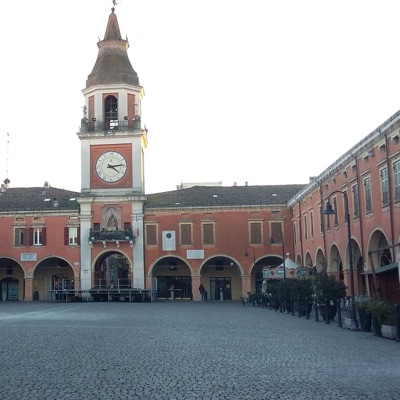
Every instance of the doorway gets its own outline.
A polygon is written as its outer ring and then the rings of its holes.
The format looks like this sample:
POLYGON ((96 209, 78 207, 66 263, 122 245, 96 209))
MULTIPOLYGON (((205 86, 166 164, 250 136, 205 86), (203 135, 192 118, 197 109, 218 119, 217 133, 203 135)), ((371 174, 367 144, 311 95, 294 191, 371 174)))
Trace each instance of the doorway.
POLYGON ((232 300, 231 287, 231 278, 229 277, 211 277, 210 280, 210 300, 221 300, 221 294, 223 299, 224 300, 232 300))

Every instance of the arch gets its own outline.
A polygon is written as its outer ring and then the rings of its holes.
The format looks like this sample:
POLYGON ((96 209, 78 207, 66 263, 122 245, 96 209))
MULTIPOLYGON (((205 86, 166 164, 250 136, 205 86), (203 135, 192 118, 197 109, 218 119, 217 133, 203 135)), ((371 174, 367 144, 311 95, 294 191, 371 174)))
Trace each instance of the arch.
POLYGON ((307 251, 305 257, 305 262, 303 266, 307 268, 312 269, 313 267, 313 263, 311 255, 309 252, 310 251, 307 251))
POLYGON ((320 248, 318 248, 316 253, 315 264, 315 271, 319 273, 325 271, 326 268, 325 259, 324 253, 322 249, 320 248))
POLYGON ((368 254, 371 254, 366 263, 367 265, 367 270, 371 272, 371 262, 375 267, 387 265, 394 261, 394 256, 389 248, 389 243, 386 236, 382 230, 377 228, 372 231, 368 239, 368 254))
MULTIPOLYGON (((33 282, 32 289, 34 294, 33 298, 36 300, 56 300, 53 292, 58 285, 61 284, 63 289, 74 290, 78 286, 76 280, 80 279, 75 273, 74 269, 67 259, 57 256, 50 256, 42 259, 33 267, 32 272, 33 282)), ((68 296, 72 299, 72 293, 68 296)), ((64 300, 68 300, 68 297, 64 298, 64 300)))
POLYGON ((124 288, 139 287, 134 282, 134 277, 132 273, 132 260, 123 251, 111 250, 106 250, 97 255, 93 262, 92 288, 98 289, 117 288, 124 288))
POLYGON ((159 261, 164 261, 169 258, 173 258, 183 263, 189 268, 191 275, 195 274, 194 273, 193 269, 190 263, 186 262, 188 261, 182 257, 178 255, 172 255, 174 256, 169 255, 165 255, 158 258, 151 264, 148 272, 148 276, 153 276, 156 268, 160 267, 159 263, 161 262, 159 261))
POLYGON ((192 286, 193 269, 190 264, 188 264, 186 260, 181 257, 173 255, 167 255, 157 259, 149 269, 149 275, 157 280, 157 295, 158 299, 193 299, 192 286))
POLYGON ((335 243, 333 243, 328 251, 328 253, 326 271, 331 274, 338 274, 342 265, 342 258, 339 249, 335 243))
POLYGON ((242 295, 242 282, 245 276, 248 277, 239 262, 233 258, 227 255, 219 254, 205 259, 200 267, 199 272, 201 275, 201 281, 207 293, 210 300, 220 300, 222 295, 223 300, 239 300, 242 295))
POLYGON ((11 300, 23 300, 25 295, 24 290, 24 284, 26 275, 26 271, 24 269, 17 260, 11 257, 0 257, 0 300, 6 301, 11 300))

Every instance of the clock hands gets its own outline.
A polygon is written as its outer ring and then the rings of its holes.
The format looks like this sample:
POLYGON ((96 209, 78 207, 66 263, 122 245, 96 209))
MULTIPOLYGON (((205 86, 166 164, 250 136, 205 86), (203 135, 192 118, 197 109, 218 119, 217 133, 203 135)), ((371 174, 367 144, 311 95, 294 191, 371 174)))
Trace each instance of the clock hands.
POLYGON ((119 164, 113 165, 107 164, 107 168, 115 170, 116 172, 120 172, 115 168, 117 167, 125 165, 123 164, 119 164))

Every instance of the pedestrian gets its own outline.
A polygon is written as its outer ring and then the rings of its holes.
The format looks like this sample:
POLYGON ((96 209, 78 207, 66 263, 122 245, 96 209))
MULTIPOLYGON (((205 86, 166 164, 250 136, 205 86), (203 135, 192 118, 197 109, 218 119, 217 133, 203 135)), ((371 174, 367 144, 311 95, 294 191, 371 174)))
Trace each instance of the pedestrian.
POLYGON ((200 284, 199 289, 199 291, 201 295, 201 300, 204 301, 204 295, 205 289, 203 285, 204 284, 200 284))

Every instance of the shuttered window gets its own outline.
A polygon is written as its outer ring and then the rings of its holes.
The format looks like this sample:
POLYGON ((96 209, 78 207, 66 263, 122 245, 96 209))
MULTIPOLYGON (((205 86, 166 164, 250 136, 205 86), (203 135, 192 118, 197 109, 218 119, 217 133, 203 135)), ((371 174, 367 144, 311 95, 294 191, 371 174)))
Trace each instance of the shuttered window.
POLYGON ((262 226, 261 222, 250 222, 249 226, 250 232, 250 244, 262 244, 262 226))
POLYGON ((181 223, 180 226, 180 244, 183 245, 191 245, 193 244, 192 231, 192 224, 190 223, 181 223))
POLYGON ((271 235, 271 242, 276 243, 282 243, 283 239, 283 234, 282 223, 280 222, 272 222, 270 223, 271 235))
POLYGON ((214 223, 210 223, 208 222, 206 223, 202 223, 202 239, 203 245, 211 245, 215 244, 214 229, 214 223))
POLYGON ((146 245, 157 245, 157 225, 155 224, 146 224, 145 228, 146 230, 146 245))

